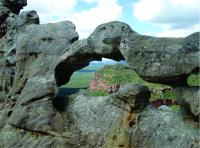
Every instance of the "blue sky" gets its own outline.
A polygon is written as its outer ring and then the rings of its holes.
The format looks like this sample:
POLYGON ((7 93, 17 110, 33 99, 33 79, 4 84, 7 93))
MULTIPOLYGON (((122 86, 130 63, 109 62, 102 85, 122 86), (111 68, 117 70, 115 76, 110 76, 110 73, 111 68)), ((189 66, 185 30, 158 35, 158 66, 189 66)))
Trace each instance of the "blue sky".
POLYGON ((49 23, 61 21, 66 20, 72 21, 76 25, 80 38, 85 38, 100 24, 115 20, 122 21, 130 25, 132 29, 139 33, 149 35, 155 36, 170 37, 183 37, 200 30, 200 0, 56 0, 28 0, 28 6, 23 10, 36 10, 40 17, 40 23, 49 23))

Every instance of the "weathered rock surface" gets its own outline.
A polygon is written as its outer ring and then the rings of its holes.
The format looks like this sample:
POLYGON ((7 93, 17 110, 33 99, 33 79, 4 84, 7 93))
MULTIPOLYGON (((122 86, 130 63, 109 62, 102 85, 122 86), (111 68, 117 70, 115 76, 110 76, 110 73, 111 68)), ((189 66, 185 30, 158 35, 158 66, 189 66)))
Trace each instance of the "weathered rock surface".
MULTIPOLYGON (((15 75, 16 61, 16 44, 15 40, 18 35, 17 33, 19 32, 20 28, 26 25, 34 23, 39 23, 39 18, 36 12, 35 11, 23 12, 22 13, 18 15, 9 10, 11 9, 10 8, 8 4, 13 4, 20 3, 23 1, 7 1, 1 0, 0 3, 0 58, 1 56, 0 63, 0 100, 5 100, 6 97, 12 86, 14 79, 15 75)), ((24 1, 25 4, 27 2, 25 1, 24 1)))
POLYGON ((117 22, 109 22, 111 23, 104 24, 97 27, 93 33, 89 36, 88 40, 88 44, 94 45, 93 50, 96 53, 100 53, 101 56, 117 60, 125 58, 129 65, 144 79, 150 82, 160 83, 174 85, 187 85, 187 78, 190 74, 199 69, 199 50, 200 52, 199 39, 200 33, 198 32, 191 35, 185 38, 159 38, 148 36, 139 35, 135 32, 127 25, 123 23, 117 22))
POLYGON ((56 118, 58 123, 62 123, 59 115, 52 105, 52 101, 55 96, 57 90, 54 76, 54 72, 56 65, 59 61, 62 54, 68 50, 66 45, 70 45, 74 39, 78 38, 78 36, 74 29, 75 29, 74 25, 69 22, 61 22, 56 24, 40 25, 29 25, 23 29, 19 35, 18 39, 16 40, 17 60, 16 81, 14 81, 13 86, 12 93, 20 93, 19 98, 20 103, 16 107, 16 108, 10 118, 10 124, 15 126, 33 130, 46 132, 48 130, 54 130, 62 132, 62 127, 55 127, 56 123, 50 123, 56 118), (31 35, 33 42, 28 41, 31 35), (21 112, 21 109, 25 111, 21 112))
POLYGON ((149 104, 149 100, 148 100, 150 97, 150 90, 146 87, 142 85, 138 84, 125 84, 127 85, 122 85, 119 90, 119 91, 112 95, 113 98, 116 98, 122 100, 126 102, 130 105, 132 109, 136 111, 137 110, 142 110, 149 104))
POLYGON ((1 135, 0 142, 0 147, 4 148, 22 147, 27 148, 25 147, 34 148, 46 148, 53 147, 57 148, 72 147, 74 146, 75 140, 71 138, 71 135, 66 135, 66 137, 60 137, 59 135, 55 137, 54 135, 47 135, 44 133, 35 133, 35 132, 17 128, 8 125, 6 126, 0 130, 0 137, 1 135))
MULTIPOLYGON (((82 146, 93 147, 109 146, 113 147, 118 146, 136 146, 139 137, 142 135, 150 146, 155 147, 159 147, 162 140, 164 140, 163 147, 166 147, 172 137, 171 132, 176 136, 174 142, 182 143, 186 147, 196 143, 198 129, 170 111, 143 111, 143 110, 148 103, 149 93, 148 89, 140 85, 136 85, 130 84, 121 88, 118 92, 107 97, 96 97, 92 98, 86 95, 80 94, 74 99, 69 100, 66 110, 62 115, 58 103, 63 100, 58 95, 58 87, 68 82, 73 72, 86 66, 93 60, 101 60, 102 57, 110 58, 116 60, 125 59, 132 68, 144 79, 150 82, 169 84, 173 86, 185 86, 187 78, 191 73, 199 71, 199 32, 191 35, 185 38, 159 38, 141 35, 133 31, 127 24, 120 22, 112 22, 100 25, 87 39, 78 40, 78 36, 73 23, 66 21, 53 24, 47 24, 39 25, 39 17, 35 11, 23 12, 18 14, 21 9, 26 5, 26 0, 0 0, 0 63, 0 147, 25 147, 29 146, 36 147, 78 147, 82 146), (151 118, 155 117, 155 125, 152 131, 146 133, 142 127, 149 127, 149 123, 151 118), (166 136, 161 132, 163 128, 169 129, 166 136), (173 133, 173 124, 178 133, 173 133), (141 114, 145 114, 140 119, 136 118, 141 114), (130 139, 130 132, 135 138, 130 139), (151 144, 152 140, 151 136, 155 138, 151 144), (158 132, 153 133, 157 128, 158 132), (138 125, 142 129, 137 129, 138 125), (161 118, 160 123, 157 119, 161 118), (162 124, 162 128, 158 126, 162 124), (158 138, 158 133, 161 133, 158 138)), ((196 115, 198 113, 196 103, 189 101, 192 113, 196 115)), ((139 139, 140 144, 145 147, 149 146, 139 139)))
MULTIPOLYGON (((190 74, 199 70, 199 50, 199 44, 198 40, 199 36, 199 32, 193 34, 185 38, 159 38, 147 36, 143 36, 138 34, 131 29, 127 24, 119 22, 112 22, 98 26, 95 30, 87 39, 81 40, 72 45, 71 49, 75 50, 78 48, 76 55, 81 62, 83 58, 84 63, 75 63, 78 60, 74 57, 70 60, 64 57, 63 64, 58 66, 62 67, 71 63, 74 63, 74 70, 79 69, 87 65, 89 60, 90 61, 95 59, 98 60, 102 57, 110 58, 116 60, 121 60, 125 59, 132 68, 144 79, 150 82, 166 84, 174 86, 183 86, 187 85, 187 79, 190 74)), ((63 82, 65 83, 68 81, 59 80, 63 82)), ((73 71, 72 69, 68 71, 73 71)))
POLYGON ((146 36, 140 36, 133 39, 133 43, 129 43, 131 47, 123 49, 123 52, 130 66, 132 66, 141 77, 150 82, 158 83, 169 84, 173 86, 180 85, 178 86, 187 85, 187 79, 188 75, 199 68, 199 54, 200 48, 198 40, 199 36, 199 33, 195 33, 184 39, 178 38, 157 38, 146 36))
POLYGON ((141 113, 138 118, 138 122, 136 127, 132 129, 131 137, 130 139, 131 143, 131 147, 139 147, 158 148, 160 147, 165 148, 172 148, 170 147, 179 148, 198 147, 200 143, 199 139, 198 126, 196 123, 186 122, 183 117, 182 117, 180 112, 173 112, 169 107, 165 106, 161 106, 157 109, 154 109, 150 108, 144 112, 141 113), (138 135, 140 136, 135 136, 138 135))
POLYGON ((6 34, 7 30, 7 24, 6 20, 9 15, 13 15, 9 17, 14 17, 15 14, 19 14, 20 10, 24 8, 23 7, 27 5, 27 0, 0 0, 0 38, 6 34))
POLYGON ((66 108, 66 112, 67 114, 80 131, 82 139, 80 146, 85 147, 120 147, 121 144, 124 147, 130 147, 129 138, 129 134, 131 127, 136 124, 137 120, 137 112, 145 108, 149 102, 150 92, 147 88, 141 85, 135 84, 128 84, 121 88, 120 88, 118 92, 108 96, 96 97, 87 96, 87 92, 81 92, 76 96, 72 99, 70 99, 66 108))
POLYGON ((20 10, 24 8, 23 7, 27 5, 27 0, 0 0, 0 6, 8 8, 10 10, 11 10, 12 13, 19 14, 20 10))
POLYGON ((183 110, 187 113, 191 115, 191 114, 197 119, 195 120, 199 120, 200 118, 200 91, 199 86, 191 86, 189 87, 179 87, 174 89, 174 91, 179 99, 180 105, 181 105, 183 110))
POLYGON ((0 63, 0 84, 1 96, 0 100, 4 99, 10 90, 12 86, 14 81, 15 73, 17 70, 15 72, 16 66, 16 48, 17 44, 16 42, 20 28, 21 28, 26 25, 33 24, 38 24, 39 22, 39 18, 36 12, 34 11, 30 11, 28 12, 24 12, 19 15, 16 15, 11 13, 9 17, 6 20, 7 29, 6 32, 5 36, 2 37, 0 43, 0 54, 1 58, 0 63))

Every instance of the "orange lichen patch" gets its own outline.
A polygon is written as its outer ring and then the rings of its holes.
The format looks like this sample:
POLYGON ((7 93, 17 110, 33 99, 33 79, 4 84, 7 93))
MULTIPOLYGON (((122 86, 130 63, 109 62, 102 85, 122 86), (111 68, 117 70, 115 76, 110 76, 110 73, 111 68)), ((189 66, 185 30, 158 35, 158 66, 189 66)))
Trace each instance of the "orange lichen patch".
MULTIPOLYGON (((128 116, 129 112, 126 112, 123 117, 121 121, 120 122, 120 126, 121 124, 120 128, 117 128, 113 129, 107 137, 105 146, 111 148, 111 147, 114 148, 131 148, 129 138, 129 134, 128 129, 130 128, 128 124, 129 124, 128 122, 130 121, 127 121, 132 119, 130 118, 132 117, 128 116)), ((131 116, 133 117, 133 113, 131 116)))
POLYGON ((133 127, 136 123, 137 119, 137 115, 134 111, 132 107, 129 107, 129 112, 127 112, 127 115, 126 113, 124 120, 123 118, 123 122, 125 126, 126 127, 133 127))
POLYGON ((129 127, 133 127, 136 123, 137 116, 136 113, 132 112, 134 113, 128 113, 126 117, 124 119, 123 121, 125 123, 123 124, 129 127))
POLYGON ((110 138, 110 135, 109 138, 107 140, 106 147, 119 148, 131 148, 129 143, 128 136, 128 134, 124 131, 126 130, 122 128, 120 131, 114 131, 114 133, 112 132, 113 133, 110 138))

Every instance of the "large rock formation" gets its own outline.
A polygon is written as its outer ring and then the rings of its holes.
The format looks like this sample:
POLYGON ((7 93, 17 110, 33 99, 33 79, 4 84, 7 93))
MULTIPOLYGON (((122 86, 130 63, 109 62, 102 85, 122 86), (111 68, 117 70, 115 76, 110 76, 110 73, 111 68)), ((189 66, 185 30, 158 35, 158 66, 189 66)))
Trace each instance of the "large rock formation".
POLYGON ((199 32, 191 35, 185 38, 159 38, 147 36, 140 35, 135 32, 127 25, 123 23, 117 22, 112 22, 110 23, 104 24, 97 27, 87 40, 90 44, 92 42, 94 53, 97 53, 105 57, 117 60, 125 58, 129 65, 144 79, 150 82, 168 84, 175 86, 180 85, 187 85, 187 77, 192 73, 199 70, 199 49, 200 51, 199 42, 199 32))
POLYGON ((139 85, 128 84, 119 90, 118 92, 108 96, 100 97, 92 97, 86 94, 88 92, 80 92, 79 95, 69 100, 66 110, 70 118, 74 123, 80 131, 83 142, 79 146, 88 147, 117 147, 121 145, 128 146, 130 141, 128 139, 129 135, 128 130, 136 124, 137 116, 137 111, 144 109, 147 105, 149 100, 150 92, 145 86, 139 85))
MULTIPOLYGON (((93 60, 101 60, 102 57, 118 60, 125 59, 132 68, 144 79, 150 82, 169 84, 173 86, 183 86, 187 85, 187 78, 191 73, 199 71, 199 33, 195 33, 185 38, 159 38, 141 35, 133 31, 127 24, 120 22, 111 22, 98 26, 92 34, 86 39, 78 40, 78 36, 73 23, 66 21, 53 24, 47 24, 39 25, 39 17, 35 11, 23 12, 18 14, 20 10, 26 5, 26 1, 19 0, 15 1, 7 0, 9 1, 0 0, 0 58, 0 117, 0 147, 25 147, 29 146, 36 147, 78 147, 82 145, 86 147, 116 146, 134 146, 138 142, 137 138, 141 133, 145 136, 153 132, 147 133, 141 130, 133 132, 141 122, 132 121, 133 116, 143 114, 144 107, 148 104, 149 94, 148 90, 142 86, 136 86, 128 85, 116 93, 107 97, 97 98, 92 98, 85 96, 78 96, 74 99, 68 100, 70 105, 66 105, 66 111, 60 109, 63 108, 63 98, 58 95, 58 87, 68 82, 73 72, 86 66, 93 60), (124 122, 121 121, 126 117, 129 127, 124 127, 124 122), (129 138, 130 134, 134 133, 137 142, 129 138), (115 104, 109 104, 109 100, 115 104), (101 126, 101 122, 103 127, 99 128, 96 126, 101 126), (89 136, 90 132, 94 137, 89 136), (111 127, 115 127, 113 132, 111 127), (115 106, 122 106, 123 108, 115 106), (99 107, 102 109, 100 112, 99 107)), ((193 137, 189 138, 186 136, 182 140, 191 142, 184 147, 192 146, 193 140, 198 143, 196 136, 197 127, 192 127, 193 123, 187 123, 175 115, 169 121, 178 118, 177 127, 186 128, 185 124, 191 127, 191 131, 178 131, 177 137, 181 137, 181 134, 185 134, 190 133, 193 137)), ((141 117, 142 123, 141 127, 147 125, 149 120, 141 117)), ((157 147, 161 144, 155 141, 151 147, 157 147)), ((196 108, 191 108, 192 112, 196 115, 196 108)), ((163 128, 172 128, 170 126, 163 124, 163 128)), ((161 133, 161 137, 165 139, 165 133, 161 133)), ((168 133, 167 138, 174 137, 168 133)), ((153 112, 146 115, 154 116, 153 112)), ((148 136, 146 140, 153 140, 148 136)), ((139 140, 142 146, 147 147, 139 140)), ((170 117, 174 112, 169 112, 170 117)), ((167 144, 162 146, 167 147, 167 144)))

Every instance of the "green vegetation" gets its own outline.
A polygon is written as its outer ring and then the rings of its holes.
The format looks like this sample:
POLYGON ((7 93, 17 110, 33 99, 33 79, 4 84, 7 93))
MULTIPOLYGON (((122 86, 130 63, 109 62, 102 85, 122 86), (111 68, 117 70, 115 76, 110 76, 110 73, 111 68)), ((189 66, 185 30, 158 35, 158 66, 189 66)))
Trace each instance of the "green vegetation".
MULTIPOLYGON (((166 99, 176 99, 176 95, 171 91, 168 90, 163 93, 163 97, 166 99)), ((162 97, 160 95, 156 93, 152 93, 151 96, 150 101, 156 101, 154 100, 158 99, 162 97)))
POLYGON ((188 84, 191 86, 199 86, 200 84, 200 75, 198 74, 191 74, 188 78, 188 84))
POLYGON ((104 80, 108 82, 110 84, 121 84, 121 85, 129 83, 140 83, 150 88, 154 88, 167 87, 167 86, 159 84, 149 83, 145 81, 137 75, 135 71, 127 66, 125 66, 120 64, 116 64, 114 65, 107 65, 101 69, 97 70, 97 74, 98 73, 102 75, 103 75, 102 80, 104 80))
MULTIPOLYGON (((165 88, 169 88, 169 86, 165 85, 157 84, 153 83, 149 83, 145 81, 136 74, 136 72, 127 66, 118 64, 114 64, 116 65, 107 65, 102 68, 93 66, 85 67, 84 70, 97 70, 96 73, 100 74, 103 76, 99 79, 102 81, 106 81, 110 84, 118 84, 122 85, 128 83, 139 83, 144 85, 150 88, 151 89, 165 88)), ((69 83, 62 87, 69 88, 75 88, 73 89, 82 88, 88 88, 91 81, 94 77, 94 72, 75 72, 72 76, 69 83)), ((199 85, 200 81, 200 76, 198 75, 192 74, 188 79, 189 86, 190 85, 199 85)), ((97 91, 89 91, 89 95, 92 96, 104 96, 108 95, 107 93, 101 90, 97 91)), ((176 99, 176 95, 174 94, 170 91, 166 91, 163 95, 163 98, 168 99, 176 99)), ((153 93, 152 92, 150 101, 154 101, 154 100, 162 98, 159 93, 153 93)), ((174 111, 179 110, 179 106, 175 105, 171 106, 174 111)))
POLYGON ((68 83, 62 87, 73 88, 87 88, 89 85, 94 76, 94 72, 75 72, 71 77, 69 83, 68 83))
POLYGON ((105 91, 99 90, 97 91, 89 91, 89 95, 92 96, 107 96, 108 95, 105 91))
MULTIPOLYGON (((102 76, 101 80, 104 81, 108 82, 110 84, 118 84, 123 85, 129 83, 139 83, 144 85, 152 89, 157 89, 163 87, 161 88, 169 87, 169 86, 158 84, 153 83, 149 83, 145 81, 137 75, 137 73, 133 70, 127 66, 122 65, 118 64, 114 64, 116 65, 107 65, 101 69, 97 70, 97 73, 102 75, 102 76)), ((177 97, 172 93, 173 92, 167 91, 163 94, 164 98, 169 98, 173 99, 177 97)), ((153 93, 151 95, 151 101, 155 100, 162 97, 159 94, 153 93)), ((91 94, 97 96, 98 94, 100 95, 103 93, 98 93, 98 91, 96 91, 95 94, 91 94)))
POLYGON ((176 95, 170 91, 167 90, 164 94, 164 97, 168 99, 176 99, 176 95))
POLYGON ((180 110, 180 106, 178 105, 171 105, 170 108, 175 112, 179 111, 180 110))
MULTIPOLYGON (((145 81, 136 74, 136 72, 127 66, 118 64, 114 64, 116 65, 107 65, 102 68, 97 70, 96 73, 101 74, 102 76, 101 80, 104 81, 108 82, 110 84, 118 84, 123 85, 129 83, 140 83, 150 88, 152 88, 156 89, 162 87, 170 87, 168 86, 159 84, 149 83, 145 81)), ((94 72, 75 72, 70 79, 69 83, 62 87, 68 88, 72 88, 76 89, 79 88, 88 88, 91 81, 94 77, 94 72)), ((88 93, 92 96, 104 96, 108 95, 106 92, 102 91, 91 91, 88 93)), ((168 93, 164 93, 164 98, 175 98, 174 94, 171 93, 173 92, 166 92, 168 93)), ((153 100, 162 97, 157 94, 152 94, 151 96, 151 100, 153 100)), ((93 70, 95 69, 94 65, 93 67, 87 67, 83 69, 85 70, 93 70)))

